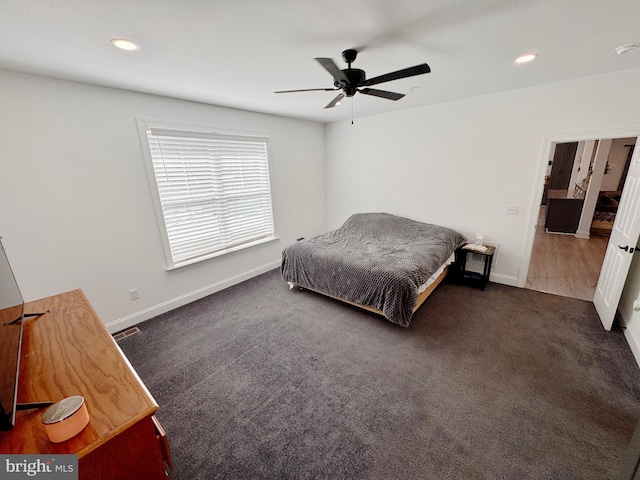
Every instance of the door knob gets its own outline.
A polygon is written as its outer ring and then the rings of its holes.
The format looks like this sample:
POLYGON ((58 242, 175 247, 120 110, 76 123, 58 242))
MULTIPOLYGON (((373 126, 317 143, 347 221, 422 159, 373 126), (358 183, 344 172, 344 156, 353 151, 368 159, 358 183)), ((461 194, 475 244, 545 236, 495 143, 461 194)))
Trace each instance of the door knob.
POLYGON ((634 247, 629 247, 628 245, 622 246, 618 245, 619 248, 625 251, 629 251, 627 252, 632 253, 634 252, 634 247))

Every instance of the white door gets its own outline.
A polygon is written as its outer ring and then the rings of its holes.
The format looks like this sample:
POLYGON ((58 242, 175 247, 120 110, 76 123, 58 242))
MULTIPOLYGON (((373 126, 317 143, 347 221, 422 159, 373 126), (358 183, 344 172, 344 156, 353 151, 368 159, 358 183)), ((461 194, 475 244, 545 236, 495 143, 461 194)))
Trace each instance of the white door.
POLYGON ((635 149, 624 187, 620 203, 596 288, 594 299, 594 304, 605 330, 611 330, 617 308, 640 234, 640 144, 635 149))

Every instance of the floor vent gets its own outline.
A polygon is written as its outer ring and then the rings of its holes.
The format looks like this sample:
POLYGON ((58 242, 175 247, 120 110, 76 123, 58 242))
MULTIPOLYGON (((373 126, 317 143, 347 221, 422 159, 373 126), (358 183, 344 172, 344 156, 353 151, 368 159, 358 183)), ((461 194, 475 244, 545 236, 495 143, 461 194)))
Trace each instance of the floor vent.
POLYGON ((128 337, 129 337, 139 332, 141 330, 137 327, 132 327, 130 328, 113 334, 113 338, 114 338, 116 342, 128 337))

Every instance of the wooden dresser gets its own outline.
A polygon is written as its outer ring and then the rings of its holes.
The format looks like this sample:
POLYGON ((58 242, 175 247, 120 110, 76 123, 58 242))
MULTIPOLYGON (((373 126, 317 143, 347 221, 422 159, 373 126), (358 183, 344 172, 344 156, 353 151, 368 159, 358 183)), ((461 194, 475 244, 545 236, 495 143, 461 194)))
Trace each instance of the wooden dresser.
POLYGON ((25 313, 50 311, 43 316, 27 319, 24 326, 18 393, 18 403, 51 401, 55 402, 73 395, 83 395, 91 421, 80 434, 62 443, 50 443, 40 419, 45 409, 18 411, 14 430, 0 432, 0 453, 28 453, 77 454, 79 461, 79 479, 166 479, 171 460, 166 436, 154 415, 159 407, 97 315, 81 290, 76 290, 28 303, 25 307, 25 313))

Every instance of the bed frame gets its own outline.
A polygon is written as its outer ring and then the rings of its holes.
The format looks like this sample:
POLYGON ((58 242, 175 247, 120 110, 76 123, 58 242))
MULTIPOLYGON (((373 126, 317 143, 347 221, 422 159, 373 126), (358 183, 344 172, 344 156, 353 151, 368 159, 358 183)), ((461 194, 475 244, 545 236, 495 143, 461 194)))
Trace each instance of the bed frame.
MULTIPOLYGON (((412 310, 412 313, 416 311, 442 281, 447 276, 448 270, 448 266, 446 266, 441 273, 424 291, 420 293, 412 310)), ((322 292, 306 287, 297 286, 301 290, 308 290, 334 299, 357 307, 380 315, 384 316, 383 311, 372 307, 360 304, 322 292)))

